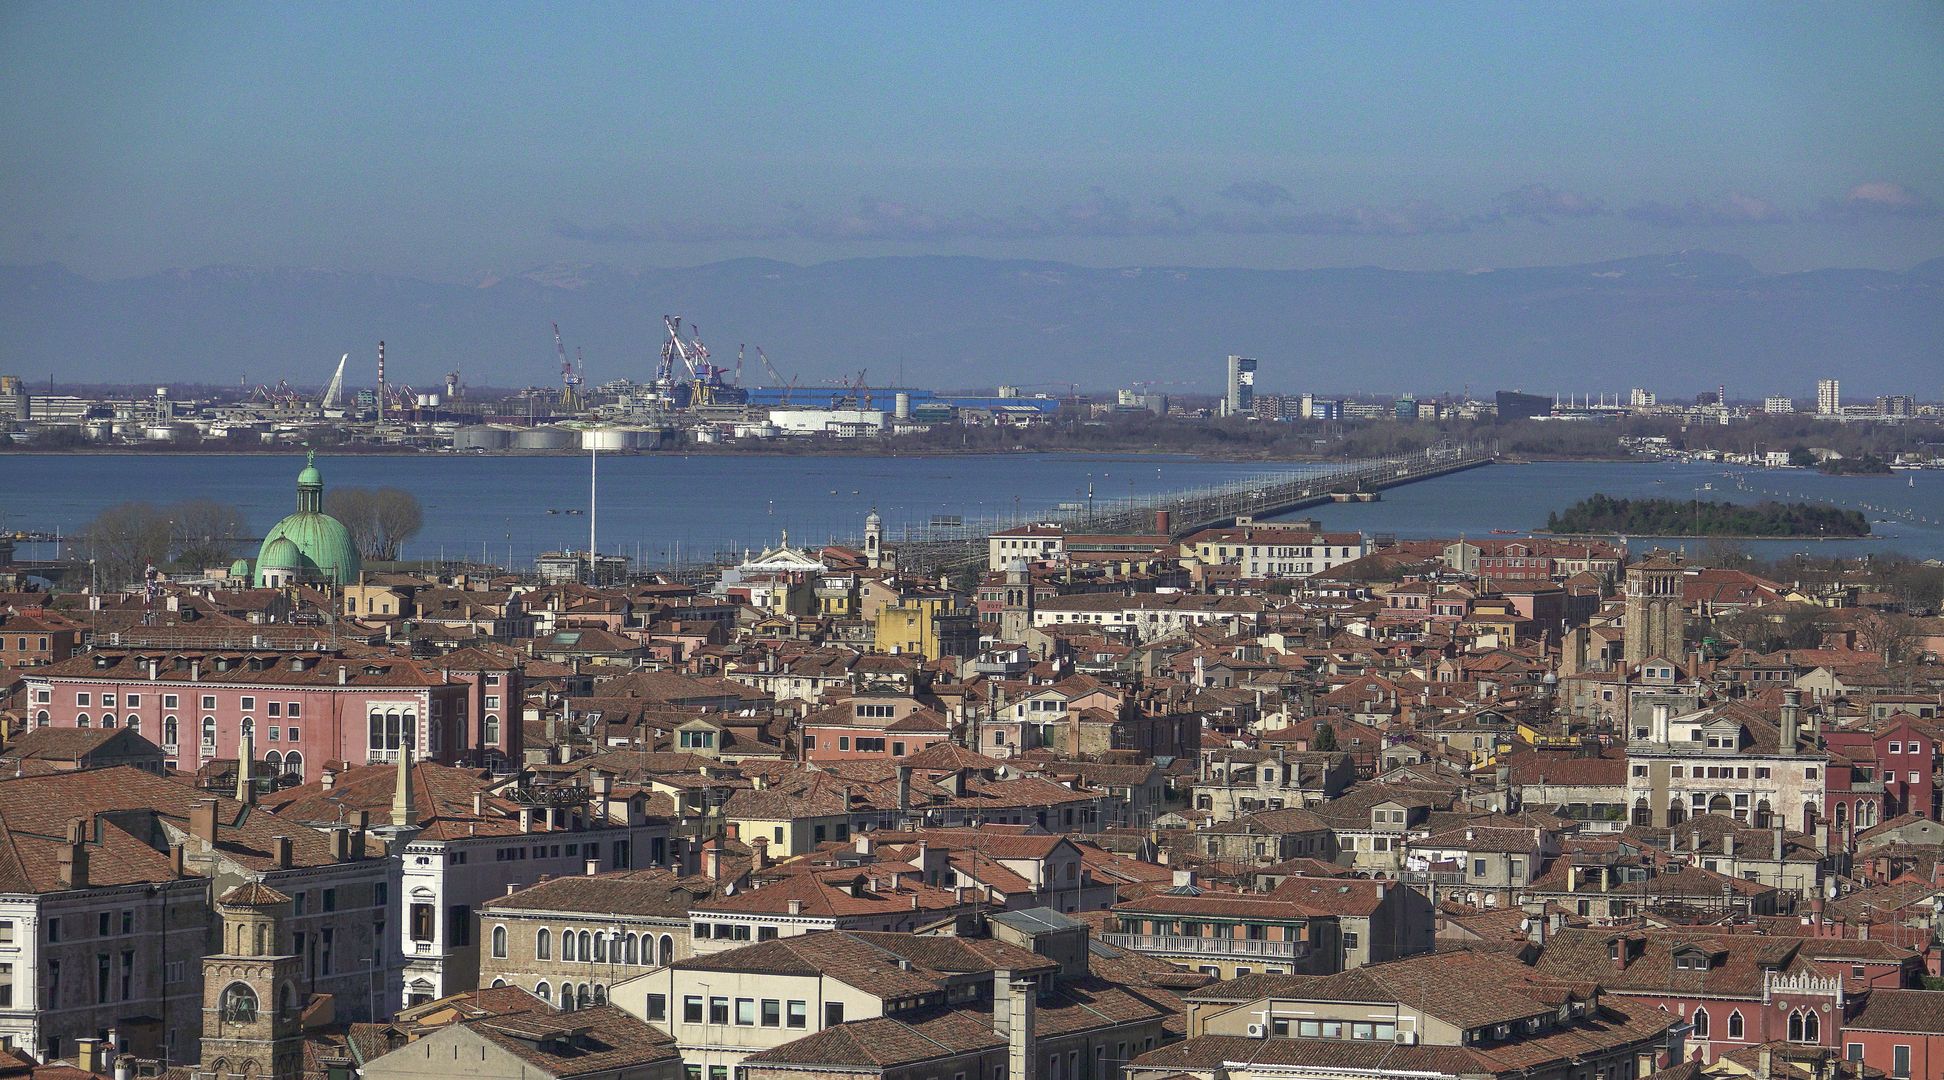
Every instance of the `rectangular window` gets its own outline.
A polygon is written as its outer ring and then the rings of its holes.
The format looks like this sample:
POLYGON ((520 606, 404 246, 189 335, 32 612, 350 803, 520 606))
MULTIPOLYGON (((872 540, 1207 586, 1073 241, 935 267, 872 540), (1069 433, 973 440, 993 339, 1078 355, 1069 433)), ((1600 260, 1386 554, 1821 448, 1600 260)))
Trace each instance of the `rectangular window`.
POLYGON ((710 1023, 714 1024, 727 1025, 730 1021, 730 999, 726 997, 711 997, 709 1001, 709 1009, 710 1023))
POLYGON ((701 996, 684 996, 683 1003, 683 1022, 688 1023, 703 1023, 703 1000, 701 996))
POLYGON ((164 709, 175 709, 179 707, 179 699, 177 695, 173 694, 164 694, 162 700, 164 709))
POLYGON ((844 1022, 844 1004, 840 1001, 826 1001, 825 1006, 825 1015, 824 1022, 826 1027, 835 1026, 844 1022))
POLYGON ((781 1023, 781 1001, 774 999, 764 999, 761 1003, 761 1027, 779 1027, 781 1023))
POLYGON ((1899 1078, 1907 1078, 1911 1076, 1911 1047, 1907 1045, 1895 1045, 1894 1050, 1892 1076, 1899 1078))
POLYGON ((1473 877, 1483 877, 1486 873, 1486 860, 1482 859, 1473 859, 1473 877))
POLYGON ((807 1025, 807 1002, 800 1000, 789 1000, 786 1005, 786 1027, 803 1030, 807 1025))
POLYGON ((651 993, 645 996, 646 1019, 653 1021, 666 1019, 666 995, 651 993))
POLYGON ((301 717, 300 707, 300 703, 296 702, 288 702, 286 709, 286 717, 294 719, 301 717))
POLYGON ((241 696, 239 704, 241 709, 245 711, 253 711, 255 707, 255 700, 253 696, 241 696))
POLYGON ((743 1026, 754 1026, 757 1022, 756 1003, 754 999, 736 998, 735 1003, 735 1024, 743 1026))
POLYGON ((201 700, 201 707, 205 710, 212 710, 216 708, 216 697, 213 695, 204 695, 201 700))
POLYGON ((281 717, 281 703, 275 701, 271 701, 266 703, 266 712, 268 717, 281 717))

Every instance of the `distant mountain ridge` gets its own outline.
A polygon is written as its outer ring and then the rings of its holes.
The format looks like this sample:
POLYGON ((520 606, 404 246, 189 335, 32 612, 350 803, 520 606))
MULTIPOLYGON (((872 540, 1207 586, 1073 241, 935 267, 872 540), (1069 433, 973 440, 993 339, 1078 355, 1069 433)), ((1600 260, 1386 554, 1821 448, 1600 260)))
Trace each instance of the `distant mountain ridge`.
MULTIPOLYGON (((1904 392, 1935 399, 1944 384, 1944 258, 1902 272, 1834 269, 1767 275, 1733 254, 1689 251, 1578 265, 1463 271, 1403 271, 1364 267, 1304 270, 1168 267, 1089 268, 1054 262, 935 256, 853 259, 804 266, 756 258, 644 271, 557 264, 455 285, 373 273, 219 266, 96 282, 56 264, 0 266, 0 372, 67 381, 325 382, 340 353, 353 353, 347 384, 370 385, 376 341, 386 339, 389 379, 429 388, 455 367, 473 384, 553 385, 558 379, 549 323, 559 322, 569 348, 584 347, 590 382, 646 377, 659 350, 665 312, 694 320, 718 360, 733 361, 738 343, 761 344, 778 366, 807 385, 849 379, 868 368, 868 382, 951 388, 1007 383, 1104 389, 1139 381, 1172 391, 1218 389, 1225 353, 1259 356, 1262 392, 1488 392, 1499 387, 1576 394, 1644 386, 1673 397, 1727 382, 1731 397, 1812 396, 1816 378, 1842 377, 1846 396, 1904 392)), ((744 381, 765 382, 751 348, 744 381)))

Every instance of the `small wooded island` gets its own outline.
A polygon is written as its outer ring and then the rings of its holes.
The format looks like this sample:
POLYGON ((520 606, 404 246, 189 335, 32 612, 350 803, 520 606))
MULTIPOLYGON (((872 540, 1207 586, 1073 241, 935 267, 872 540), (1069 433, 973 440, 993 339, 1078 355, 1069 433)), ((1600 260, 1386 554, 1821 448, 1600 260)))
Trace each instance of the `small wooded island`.
POLYGON ((1770 501, 1752 504, 1656 498, 1644 499, 1616 499, 1598 493, 1548 517, 1546 531, 1561 534, 1774 538, 1826 537, 1860 537, 1870 535, 1869 521, 1862 513, 1824 505, 1770 501))

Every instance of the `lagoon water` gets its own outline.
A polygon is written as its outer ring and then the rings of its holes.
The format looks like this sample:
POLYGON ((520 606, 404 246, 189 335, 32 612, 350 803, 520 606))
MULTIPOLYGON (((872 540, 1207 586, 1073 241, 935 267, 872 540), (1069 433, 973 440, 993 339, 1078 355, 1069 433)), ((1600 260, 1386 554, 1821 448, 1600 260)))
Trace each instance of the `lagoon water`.
MULTIPOLYGON (((977 519, 1049 512, 1061 503, 1085 503, 1090 482, 1097 505, 1279 472, 1309 471, 1312 467, 1149 455, 1024 454, 923 457, 838 456, 604 455, 600 462, 600 549, 637 556, 648 564, 764 546, 787 529, 793 543, 857 537, 865 514, 877 507, 894 542, 901 528, 942 514, 977 519)), ((1944 471, 1900 472, 1888 477, 1830 477, 1802 470, 1746 470, 1721 466, 1633 462, 1554 462, 1486 467, 1386 491, 1378 503, 1323 506, 1301 512, 1329 527, 1402 537, 1487 536, 1493 530, 1542 528, 1548 513, 1598 491, 1617 497, 1695 498, 1747 502, 1769 497, 1822 501, 1868 511, 1879 537, 1865 541, 1749 541, 1751 552, 1771 557, 1799 550, 1833 555, 1897 551, 1920 558, 1944 558, 1944 471)), ((524 564, 538 551, 586 546, 588 517, 564 512, 587 506, 589 461, 585 456, 354 455, 320 457, 326 485, 398 486, 416 493, 425 508, 426 528, 404 553, 409 558, 463 555, 524 564)), ((73 532, 105 507, 131 500, 166 502, 204 495, 240 506, 260 531, 291 510, 301 455, 50 455, 0 454, 0 528, 73 532)), ((47 557, 45 545, 22 550, 23 558, 47 557)))

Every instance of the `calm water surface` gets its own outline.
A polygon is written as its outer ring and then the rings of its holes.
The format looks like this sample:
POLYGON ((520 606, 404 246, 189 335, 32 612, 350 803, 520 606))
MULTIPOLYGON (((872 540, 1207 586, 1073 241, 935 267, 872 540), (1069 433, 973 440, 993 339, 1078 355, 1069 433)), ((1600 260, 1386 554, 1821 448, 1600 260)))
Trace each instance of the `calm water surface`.
MULTIPOLYGON (((877 507, 894 541, 902 526, 949 514, 977 519, 1049 512, 1061 503, 1085 503, 1090 482, 1096 505, 1302 468, 1175 457, 1039 454, 899 458, 811 456, 604 456, 600 463, 599 541, 602 550, 626 552, 650 562, 770 544, 787 528, 793 542, 817 543, 859 535, 863 515, 877 507)), ((1496 465, 1387 491, 1380 503, 1323 506, 1303 512, 1333 528, 1417 538, 1541 528, 1548 514, 1596 491, 1619 497, 1695 498, 1747 502, 1772 497, 1828 502, 1866 511, 1879 539, 1815 543, 1796 540, 1748 542, 1752 552, 1770 557, 1800 550, 1834 555, 1898 551, 1926 559, 1944 556, 1944 471, 1902 472, 1883 478, 1829 477, 1801 470, 1742 470, 1720 466, 1605 462, 1496 465)), ((419 495, 427 524, 406 556, 470 555, 523 562, 540 550, 586 546, 588 517, 563 512, 588 505, 588 458, 416 455, 320 457, 326 485, 400 486, 419 495)), ((0 455, 0 526, 71 533, 105 507, 135 499, 163 502, 204 495, 237 504, 259 531, 290 511, 301 455, 0 455)))

